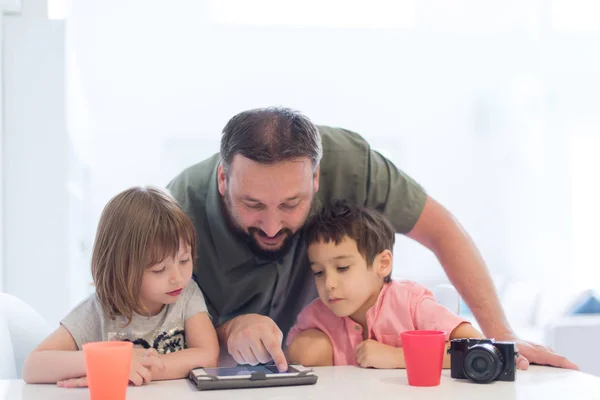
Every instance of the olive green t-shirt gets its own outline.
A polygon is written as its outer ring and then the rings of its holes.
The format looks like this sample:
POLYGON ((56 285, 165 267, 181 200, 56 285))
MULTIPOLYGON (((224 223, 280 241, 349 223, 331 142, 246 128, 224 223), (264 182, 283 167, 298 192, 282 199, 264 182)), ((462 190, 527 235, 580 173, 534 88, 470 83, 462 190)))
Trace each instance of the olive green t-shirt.
MULTIPOLYGON (((243 242, 229 230, 224 214, 217 185, 217 169, 220 159, 218 154, 184 170, 169 183, 167 187, 193 221, 198 237, 198 255, 194 265, 194 275, 205 297, 210 314, 217 326, 238 315, 250 313, 256 313, 268 316, 275 321, 285 336, 302 308, 318 296, 308 261, 306 247, 301 233, 296 238, 289 252, 279 260, 269 261, 258 259, 243 242)), ((371 207, 385 214, 395 228, 397 233, 406 233, 412 229, 421 214, 427 197, 425 191, 413 180, 401 171, 390 161, 371 149, 368 143, 358 134, 344 129, 318 126, 322 137, 323 155, 320 167, 320 183, 315 206, 324 205, 335 199, 344 199, 350 203, 371 207)))

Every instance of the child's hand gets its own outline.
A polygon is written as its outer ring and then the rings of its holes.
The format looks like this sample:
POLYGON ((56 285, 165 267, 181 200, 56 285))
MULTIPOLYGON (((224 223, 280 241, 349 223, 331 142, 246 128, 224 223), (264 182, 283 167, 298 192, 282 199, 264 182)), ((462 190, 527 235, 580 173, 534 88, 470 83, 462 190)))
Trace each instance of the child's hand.
POLYGON ((56 382, 58 387, 69 388, 75 388, 86 387, 88 386, 87 381, 87 377, 83 377, 79 378, 74 378, 60 381, 56 382))
POLYGON ((386 369, 399 368, 404 368, 404 363, 402 349, 380 343, 374 340, 368 339, 357 345, 356 350, 356 358, 359 365, 364 368, 370 367, 386 369))
MULTIPOLYGON (((135 348, 133 351, 130 372, 129 381, 136 386, 151 382, 153 372, 163 371, 165 367, 163 361, 155 349, 145 349, 135 348)), ((64 380, 57 382, 57 387, 70 388, 88 387, 87 377, 81 377, 64 380)))
POLYGON ((129 381, 136 386, 139 386, 145 383, 150 383, 152 380, 152 374, 164 370, 165 366, 163 361, 158 353, 155 349, 148 349, 134 348, 131 364, 129 381))

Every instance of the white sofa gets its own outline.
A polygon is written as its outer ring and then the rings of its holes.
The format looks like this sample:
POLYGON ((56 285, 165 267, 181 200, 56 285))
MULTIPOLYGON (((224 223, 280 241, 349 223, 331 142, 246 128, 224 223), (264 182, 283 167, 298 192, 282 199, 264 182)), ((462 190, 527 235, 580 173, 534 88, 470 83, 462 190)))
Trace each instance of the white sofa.
POLYGON ((0 358, 0 379, 16 379, 21 377, 21 371, 23 363, 28 354, 50 333, 51 329, 44 319, 34 310, 23 301, 9 294, 0 293, 0 350, 2 354, 0 358))
POLYGON ((568 316, 560 318, 548 324, 545 330, 545 340, 548 346, 558 353, 563 355, 578 365, 581 371, 595 375, 600 377, 600 346, 598 345, 600 337, 600 315, 577 315, 575 316, 568 316))
MULTIPOLYGON (((568 358, 579 366, 581 371, 595 375, 600 376, 600 347, 597 343, 600 339, 600 315, 581 315, 569 316, 565 314, 581 295, 581 291, 566 287, 560 283, 549 284, 538 281, 521 281, 493 276, 495 286, 508 319, 515 332, 523 339, 547 346, 556 352, 568 358)), ((443 281, 427 280, 419 282, 433 289, 443 281)), ((477 326, 475 319, 469 314, 464 314, 465 308, 460 312, 477 326)))
POLYGON ((579 366, 581 371, 595 375, 600 376, 600 347, 597 343, 600 338, 600 315, 576 315, 572 316, 566 315, 581 294, 581 290, 567 287, 560 283, 543 283, 539 281, 517 281, 495 277, 496 285, 502 305, 513 328, 521 338, 547 346, 556 352, 566 357, 579 366))

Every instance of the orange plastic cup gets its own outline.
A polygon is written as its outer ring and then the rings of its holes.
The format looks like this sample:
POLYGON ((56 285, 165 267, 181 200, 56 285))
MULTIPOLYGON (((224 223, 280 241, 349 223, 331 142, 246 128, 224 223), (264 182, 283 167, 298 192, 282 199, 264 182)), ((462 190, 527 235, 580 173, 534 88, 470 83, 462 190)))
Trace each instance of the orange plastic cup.
POLYGON ((417 331, 408 331, 401 333, 403 351, 409 386, 438 386, 440 383, 445 347, 445 332, 439 331, 415 330, 417 331))
POLYGON ((84 344, 83 349, 86 367, 87 380, 90 393, 91 400, 125 400, 129 380, 130 368, 132 357, 133 343, 129 342, 111 341, 107 342, 96 342, 84 344))

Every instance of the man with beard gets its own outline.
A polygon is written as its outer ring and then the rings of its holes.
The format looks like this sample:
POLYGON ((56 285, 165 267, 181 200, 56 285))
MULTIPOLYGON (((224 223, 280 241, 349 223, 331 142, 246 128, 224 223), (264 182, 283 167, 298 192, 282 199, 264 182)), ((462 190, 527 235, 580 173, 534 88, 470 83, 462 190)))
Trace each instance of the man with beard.
POLYGON ((433 251, 453 283, 472 310, 484 333, 499 340, 516 340, 522 356, 518 363, 518 368, 527 368, 529 361, 563 367, 576 368, 571 362, 543 347, 518 340, 508 324, 484 262, 469 236, 447 210, 426 194, 423 188, 377 152, 373 151, 362 137, 347 130, 314 125, 306 116, 286 108, 265 108, 243 112, 233 117, 223 129, 220 153, 183 171, 167 185, 193 221, 198 235, 198 257, 195 261, 195 277, 204 295, 221 343, 238 363, 255 365, 273 360, 282 371, 287 368, 282 341, 302 308, 318 296, 302 238, 302 228, 308 216, 335 198, 377 209, 389 219, 397 233, 405 234, 433 251))

